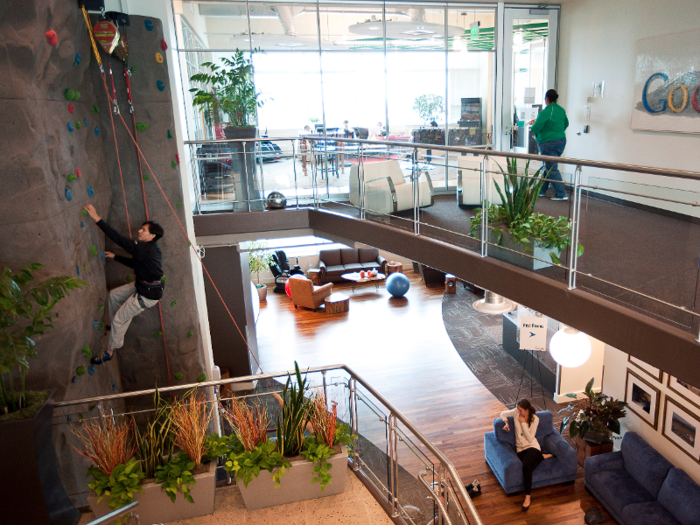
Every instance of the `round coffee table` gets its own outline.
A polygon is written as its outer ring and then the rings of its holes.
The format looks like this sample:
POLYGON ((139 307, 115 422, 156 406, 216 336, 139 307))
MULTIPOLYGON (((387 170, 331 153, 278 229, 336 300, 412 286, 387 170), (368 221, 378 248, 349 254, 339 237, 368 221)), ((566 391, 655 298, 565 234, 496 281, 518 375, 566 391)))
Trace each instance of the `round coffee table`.
POLYGON ((385 274, 380 273, 375 277, 361 277, 359 272, 355 272, 351 273, 343 274, 341 276, 342 278, 352 282, 352 289, 354 293, 357 284, 359 283, 374 282, 376 291, 380 290, 379 289, 379 282, 385 280, 386 278, 385 274))
POLYGON ((339 292, 335 292, 328 296, 324 300, 326 313, 333 314, 338 313, 349 312, 349 298, 345 295, 339 292))

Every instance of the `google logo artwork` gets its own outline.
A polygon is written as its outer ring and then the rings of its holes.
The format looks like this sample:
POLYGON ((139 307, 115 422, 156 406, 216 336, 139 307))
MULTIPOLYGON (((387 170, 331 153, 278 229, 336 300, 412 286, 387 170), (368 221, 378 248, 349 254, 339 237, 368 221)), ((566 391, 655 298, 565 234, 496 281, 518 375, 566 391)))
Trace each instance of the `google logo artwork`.
POLYGON ((691 97, 689 97, 689 92, 688 87, 683 83, 679 83, 669 89, 668 94, 659 99, 659 109, 653 109, 649 103, 648 96, 648 89, 652 81, 657 78, 661 78, 666 83, 670 77, 664 73, 655 73, 649 77, 644 86, 642 97, 643 105, 647 112, 652 113, 661 113, 669 109, 675 113, 680 113, 687 107, 689 98, 693 107, 696 112, 700 113, 700 103, 698 99, 700 88, 700 83, 695 89, 691 97), (680 91, 679 96, 675 98, 676 102, 674 102, 675 94, 680 91), (680 101, 680 94, 682 94, 682 101, 680 101))

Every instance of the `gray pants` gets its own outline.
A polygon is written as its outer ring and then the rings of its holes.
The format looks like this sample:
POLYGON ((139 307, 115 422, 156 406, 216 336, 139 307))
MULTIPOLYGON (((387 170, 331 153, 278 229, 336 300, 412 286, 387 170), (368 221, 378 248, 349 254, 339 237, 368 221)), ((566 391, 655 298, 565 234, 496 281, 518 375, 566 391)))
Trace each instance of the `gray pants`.
POLYGON ((150 308, 158 304, 158 300, 149 299, 141 296, 141 300, 145 308, 139 303, 136 287, 134 283, 129 283, 110 291, 108 299, 109 312, 111 323, 111 327, 108 350, 121 348, 124 343, 124 337, 131 323, 133 318, 143 312, 146 308, 150 308))

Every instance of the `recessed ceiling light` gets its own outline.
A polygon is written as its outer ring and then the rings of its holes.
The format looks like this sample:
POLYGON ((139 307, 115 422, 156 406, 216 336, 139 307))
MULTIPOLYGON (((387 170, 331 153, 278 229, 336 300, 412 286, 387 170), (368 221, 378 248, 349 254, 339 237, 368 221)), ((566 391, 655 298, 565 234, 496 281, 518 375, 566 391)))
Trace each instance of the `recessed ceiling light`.
POLYGON ((422 27, 415 28, 417 29, 402 32, 402 34, 406 34, 414 36, 420 36, 424 35, 435 34, 435 32, 430 30, 425 29, 422 27))
POLYGON ((297 43, 279 43, 276 45, 284 47, 297 47, 302 46, 305 44, 297 43))
POLYGON ((381 28, 377 26, 369 26, 368 29, 371 30, 380 30, 381 28))

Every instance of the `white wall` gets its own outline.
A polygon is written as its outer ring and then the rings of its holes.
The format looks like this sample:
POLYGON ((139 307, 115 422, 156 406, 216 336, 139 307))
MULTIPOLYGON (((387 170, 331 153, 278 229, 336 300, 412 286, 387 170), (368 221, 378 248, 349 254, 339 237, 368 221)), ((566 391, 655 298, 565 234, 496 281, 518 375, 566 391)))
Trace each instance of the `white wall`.
POLYGON ((591 342, 591 355, 587 362, 579 367, 573 368, 559 367, 560 380, 559 383, 559 394, 557 398, 558 403, 571 401, 563 395, 570 393, 575 393, 579 398, 592 377, 594 381, 593 391, 600 391, 602 381, 605 350, 605 343, 590 336, 588 336, 591 342))
MULTIPOLYGON (((632 363, 628 362, 628 354, 609 346, 605 345, 603 392, 616 399, 625 400, 625 396, 627 369, 631 369, 660 391, 660 406, 656 430, 627 408, 627 416, 621 420, 622 432, 631 431, 636 432, 676 467, 682 468, 695 481, 700 484, 700 464, 693 460, 677 447, 662 434, 664 405, 664 399, 667 394, 683 408, 700 417, 697 410, 679 396, 668 389, 668 374, 664 373, 662 382, 655 381, 632 363)), ((620 441, 616 441, 615 448, 619 449, 620 441)))
MULTIPOLYGON (((697 0, 671 0, 664 2, 653 0, 577 0, 562 4, 559 54, 558 87, 561 104, 567 111, 571 125, 567 132, 566 157, 616 162, 683 170, 700 171, 700 135, 635 131, 630 128, 632 112, 637 39, 682 32, 700 27, 700 12, 697 0), (591 107, 590 134, 576 135, 584 129, 583 108, 587 97, 592 95, 592 82, 605 80, 605 97, 593 99, 591 107)), ((693 193, 663 190, 653 190, 656 195, 699 202, 700 184, 638 174, 626 174, 583 168, 584 179, 591 177, 613 178, 688 190, 693 193)), ((690 215, 700 216, 700 210, 681 205, 663 204, 645 199, 635 199, 646 204, 669 209, 690 215)), ((637 185, 617 184, 619 188, 647 194, 652 190, 637 185)), ((601 184, 600 180, 592 179, 592 183, 601 184)))

